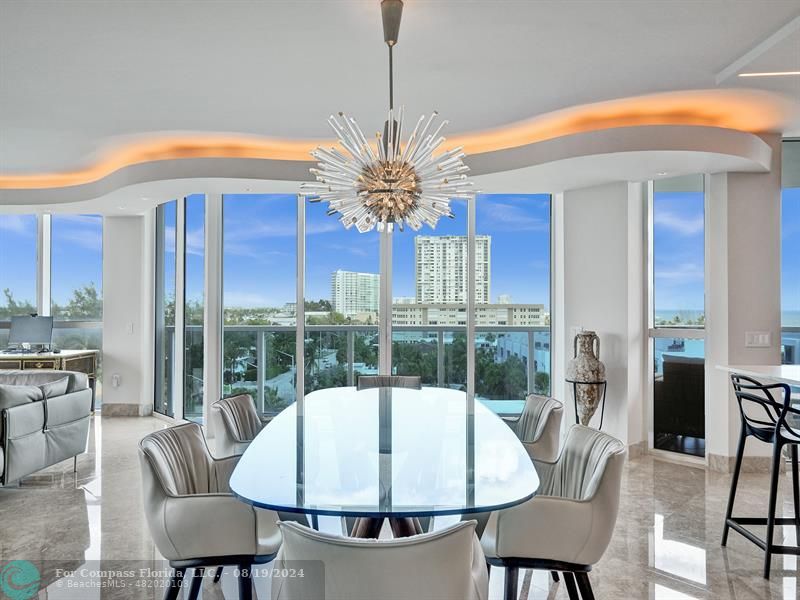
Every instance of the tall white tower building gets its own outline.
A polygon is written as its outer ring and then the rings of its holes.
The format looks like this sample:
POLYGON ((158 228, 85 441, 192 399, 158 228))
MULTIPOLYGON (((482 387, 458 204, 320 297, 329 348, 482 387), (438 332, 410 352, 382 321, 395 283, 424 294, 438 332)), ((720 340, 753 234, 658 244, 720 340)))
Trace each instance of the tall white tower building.
POLYGON ((379 302, 380 278, 379 274, 354 272, 338 270, 331 274, 331 302, 333 310, 350 317, 363 313, 378 312, 379 302))
MULTIPOLYGON (((468 247, 467 236, 416 236, 415 241, 415 264, 416 302, 424 304, 467 304, 467 253, 468 247)), ((487 304, 490 300, 491 259, 491 236, 476 236, 476 253, 475 300, 476 304, 487 304)))

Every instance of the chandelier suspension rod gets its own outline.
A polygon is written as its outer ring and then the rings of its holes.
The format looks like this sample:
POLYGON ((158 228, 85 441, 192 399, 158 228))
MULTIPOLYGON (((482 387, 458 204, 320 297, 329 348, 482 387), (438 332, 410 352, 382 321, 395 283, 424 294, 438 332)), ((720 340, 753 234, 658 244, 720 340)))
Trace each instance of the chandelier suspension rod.
POLYGON ((393 92, 394 88, 393 83, 393 44, 388 45, 389 55, 389 109, 393 110, 394 105, 393 98, 393 92))
POLYGON ((398 43, 400 25, 402 16, 403 4, 403 0, 382 0, 381 5, 382 20, 384 36, 384 40, 389 49, 389 107, 392 111, 394 106, 393 97, 394 86, 393 83, 393 47, 398 43))

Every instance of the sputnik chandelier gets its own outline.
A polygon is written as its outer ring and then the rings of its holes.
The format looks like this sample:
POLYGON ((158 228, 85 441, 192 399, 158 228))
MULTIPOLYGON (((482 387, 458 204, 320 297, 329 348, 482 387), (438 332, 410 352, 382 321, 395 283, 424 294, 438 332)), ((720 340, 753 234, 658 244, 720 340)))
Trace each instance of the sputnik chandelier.
POLYGON ((397 43, 403 6, 402 0, 382 0, 381 7, 385 42, 389 50, 389 111, 383 134, 377 132, 375 147, 371 145, 354 119, 340 112, 337 118, 331 115, 328 120, 342 149, 317 147, 311 154, 318 162, 317 167, 309 169, 318 181, 301 184, 301 188, 314 195, 309 199, 315 202, 328 201, 328 215, 340 214, 339 219, 347 229, 355 225, 359 232, 367 232, 376 227, 380 231, 392 231, 396 224, 402 232, 405 223, 415 231, 427 224, 434 229, 440 217, 453 217, 450 207, 450 198, 475 194, 465 172, 470 169, 463 162, 465 155, 461 147, 442 153, 436 153, 445 140, 440 134, 448 120, 436 125, 438 114, 435 110, 429 117, 421 116, 406 143, 401 143, 404 113, 402 106, 395 117, 393 93, 393 48, 397 43))

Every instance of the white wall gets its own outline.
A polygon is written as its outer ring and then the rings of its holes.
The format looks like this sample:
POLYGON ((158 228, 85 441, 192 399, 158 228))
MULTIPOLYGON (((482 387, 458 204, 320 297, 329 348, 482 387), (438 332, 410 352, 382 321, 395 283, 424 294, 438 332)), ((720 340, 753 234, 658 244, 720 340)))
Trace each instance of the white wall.
MULTIPOLYGON (((732 394, 729 375, 715 368, 719 365, 763 365, 780 363, 781 193, 781 145, 779 135, 763 136, 772 148, 772 171, 764 174, 744 173, 716 174, 707 178, 709 196, 706 219, 707 227, 706 307, 708 318, 706 326, 707 341, 706 362, 707 447, 710 467, 728 471, 737 444, 740 422, 737 404, 732 394), (768 348, 745 347, 745 334, 749 331, 770 332, 772 341, 768 348)), ((747 446, 748 454, 767 456, 771 450, 768 445, 753 443, 747 446)))
POLYGON ((104 217, 103 241, 103 414, 107 416, 132 416, 149 414, 152 410, 152 346, 149 342, 152 331, 152 261, 149 216, 104 217), (112 384, 114 375, 118 375, 120 384, 117 388, 112 384))
MULTIPOLYGON (((608 383, 603 430, 630 444, 637 444, 645 439, 643 420, 644 314, 644 198, 642 185, 622 182, 565 192, 563 196, 563 242, 557 245, 556 290, 563 290, 563 322, 559 318, 554 326, 564 326, 563 335, 554 334, 565 342, 560 351, 565 362, 573 357, 572 341, 577 327, 595 330, 601 339, 601 359, 605 364, 608 383)), ((574 418, 571 391, 558 380, 554 388, 566 404, 566 421, 573 424, 574 418)))

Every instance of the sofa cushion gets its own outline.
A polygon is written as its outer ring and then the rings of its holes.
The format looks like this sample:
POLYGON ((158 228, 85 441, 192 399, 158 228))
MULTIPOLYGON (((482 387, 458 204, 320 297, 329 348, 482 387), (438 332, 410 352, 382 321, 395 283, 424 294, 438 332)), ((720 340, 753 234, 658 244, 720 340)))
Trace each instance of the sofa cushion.
POLYGON ((45 398, 53 398, 59 396, 66 395, 69 382, 69 377, 65 376, 58 380, 41 384, 39 386, 45 398))
POLYGON ((44 397, 41 387, 36 386, 10 385, 0 384, 0 410, 40 400, 44 397))
POLYGON ((47 383, 60 380, 65 377, 69 377, 69 382, 67 388, 66 393, 71 393, 78 390, 88 388, 88 376, 84 373, 70 371, 48 370, 0 370, 0 384, 13 385, 40 386, 43 383, 47 383))

